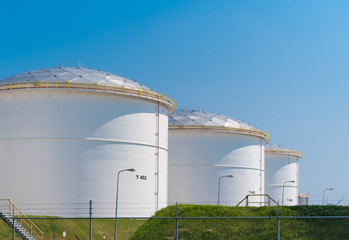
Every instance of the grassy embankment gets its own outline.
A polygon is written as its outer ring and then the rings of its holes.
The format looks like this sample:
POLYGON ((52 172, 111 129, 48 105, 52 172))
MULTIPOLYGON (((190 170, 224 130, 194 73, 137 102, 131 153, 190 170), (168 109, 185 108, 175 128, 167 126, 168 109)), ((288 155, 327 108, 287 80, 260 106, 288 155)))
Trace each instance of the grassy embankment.
MULTIPOLYGON (((265 239, 276 239, 277 229, 277 219, 183 219, 179 221, 179 239, 265 239)), ((349 219, 280 219, 280 233, 281 239, 349 239, 349 219)), ((236 207, 214 206, 192 205, 179 205, 178 212, 178 216, 185 217, 266 217, 277 216, 277 207, 236 207)), ((174 239, 175 235, 175 221, 170 219, 151 219, 142 225, 130 239, 174 239)), ((302 206, 286 207, 280 207, 280 216, 349 216, 349 207, 335 206, 302 206)), ((158 212, 155 217, 163 217, 176 216, 176 210, 175 206, 171 206, 158 212)))
MULTIPOLYGON (((75 218, 67 219, 59 218, 55 219, 48 218, 44 219, 31 219, 44 233, 44 239, 53 239, 57 240, 62 239, 62 234, 63 230, 66 230, 67 235, 65 239, 68 240, 85 240, 89 239, 89 219, 73 219, 75 218)), ((114 229, 115 223, 113 219, 94 219, 92 222, 92 239, 103 239, 103 235, 108 239, 114 239, 114 229)), ((134 233, 146 220, 131 220, 119 219, 118 222, 118 239, 129 239, 134 233)), ((12 233, 12 228, 3 221, 0 220, 0 239, 8 240, 12 239, 13 231, 12 233)), ((20 240, 19 235, 16 239, 20 240)))

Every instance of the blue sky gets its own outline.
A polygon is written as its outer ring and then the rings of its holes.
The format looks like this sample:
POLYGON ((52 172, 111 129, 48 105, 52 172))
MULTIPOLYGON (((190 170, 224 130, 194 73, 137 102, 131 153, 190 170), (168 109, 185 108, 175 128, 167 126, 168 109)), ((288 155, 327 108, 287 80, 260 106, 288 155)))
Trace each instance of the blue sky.
POLYGON ((300 192, 309 193, 312 203, 321 203, 323 189, 331 186, 335 189, 326 193, 330 201, 346 197, 345 204, 349 203, 349 191, 347 187, 349 163, 348 151, 349 145, 349 113, 348 109, 349 97, 348 63, 349 59, 349 1, 295 0, 274 1, 194 0, 162 1, 153 0, 145 1, 105 1, 20 1, 16 0, 3 2, 0 11, 0 79, 27 70, 52 67, 62 62, 74 63, 81 62, 92 68, 114 73, 133 79, 157 91, 167 94, 176 100, 177 108, 202 108, 206 111, 224 114, 247 122, 262 130, 270 132, 272 144, 279 144, 303 152, 304 157, 300 162, 300 192))

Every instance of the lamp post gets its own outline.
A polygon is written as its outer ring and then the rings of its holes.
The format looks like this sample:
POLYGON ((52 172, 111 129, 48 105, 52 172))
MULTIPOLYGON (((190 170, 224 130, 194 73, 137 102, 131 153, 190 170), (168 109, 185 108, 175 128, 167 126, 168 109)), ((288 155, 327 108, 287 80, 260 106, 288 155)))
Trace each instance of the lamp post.
POLYGON ((66 235, 66 230, 63 230, 63 239, 65 239, 66 235))
POLYGON ((123 172, 127 171, 131 172, 135 172, 135 169, 133 168, 129 168, 131 169, 124 169, 119 171, 117 175, 116 192, 116 199, 115 216, 115 227, 114 240, 118 239, 117 238, 117 216, 118 200, 118 192, 119 176, 121 172, 123 172))
POLYGON ((232 175, 226 175, 219 177, 218 192, 218 206, 220 203, 220 186, 221 178, 227 177, 231 177, 231 178, 235 176, 232 175))
POLYGON ((330 190, 335 190, 332 188, 327 188, 323 190, 323 196, 322 205, 324 205, 325 201, 325 191, 330 190))
POLYGON ((289 181, 287 181, 283 182, 282 198, 282 207, 284 204, 284 191, 285 183, 295 183, 295 181, 293 180, 289 181))

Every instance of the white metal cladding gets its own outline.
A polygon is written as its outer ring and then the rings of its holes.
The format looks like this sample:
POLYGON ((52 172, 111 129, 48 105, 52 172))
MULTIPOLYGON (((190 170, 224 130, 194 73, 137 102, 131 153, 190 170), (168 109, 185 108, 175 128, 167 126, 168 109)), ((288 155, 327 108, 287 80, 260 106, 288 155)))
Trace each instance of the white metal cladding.
MULTIPOLYGON (((234 174, 233 178, 221 178, 220 200, 220 204, 225 205, 235 205, 240 201, 248 194, 257 194, 264 193, 264 138, 260 137, 229 132, 224 132, 210 131, 210 129, 189 129, 173 128, 172 121, 170 121, 169 134, 169 203, 196 203, 217 204, 218 194, 218 181, 220 176, 234 174)), ((250 204, 257 206, 263 205, 264 198, 260 197, 255 204, 250 204)))
MULTIPOLYGON (((158 209, 167 206, 168 109, 162 105, 134 97, 109 94, 102 94, 97 92, 49 91, 27 91, 0 93, 0 148, 1 156, 0 167, 3 171, 0 175, 0 181, 4 183, 0 190, 1 198, 9 198, 16 203, 88 203, 91 199, 99 209, 94 211, 94 216, 115 216, 115 196, 117 171, 128 168, 135 168, 136 172, 124 172, 120 174, 118 216, 122 217, 151 216, 158 209), (145 175, 146 180, 138 178, 145 175)), ((89 209, 80 210, 76 209, 68 213, 73 216, 79 216, 89 209)), ((59 211, 55 215, 66 215, 59 211)))
POLYGON ((284 205, 298 205, 298 162, 302 155, 301 153, 279 146, 275 145, 265 145, 265 183, 266 193, 270 195, 274 200, 282 204, 282 194, 284 189, 284 205), (295 181, 294 183, 286 181, 295 181))

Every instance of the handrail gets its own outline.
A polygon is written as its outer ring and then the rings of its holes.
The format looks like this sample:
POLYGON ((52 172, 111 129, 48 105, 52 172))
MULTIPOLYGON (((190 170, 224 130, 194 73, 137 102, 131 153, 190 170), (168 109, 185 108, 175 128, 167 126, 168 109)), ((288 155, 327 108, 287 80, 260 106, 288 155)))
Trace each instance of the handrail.
MULTIPOLYGON (((274 202, 277 206, 278 205, 280 204, 277 202, 267 194, 249 194, 245 196, 246 197, 242 199, 236 206, 239 206, 242 202, 246 200, 246 205, 247 207, 249 203, 248 198, 251 197, 260 196, 264 196, 268 197, 268 202, 264 202, 264 203, 268 203, 269 207, 270 205, 270 200, 274 202)), ((259 202, 249 202, 252 203, 261 203, 259 202)))
POLYGON ((9 214, 13 216, 14 209, 18 211, 20 219, 20 224, 27 229, 27 230, 34 238, 43 240, 44 238, 44 232, 39 229, 39 227, 32 222, 15 204, 9 199, 0 199, 0 201, 8 201, 9 210, 9 214), (25 222, 28 221, 29 223, 25 222), (34 230, 33 228, 34 226, 34 230))
POLYGON ((164 94, 156 92, 152 90, 142 89, 134 87, 125 86, 113 84, 105 84, 86 82, 77 82, 55 81, 26 81, 23 82, 0 83, 0 92, 18 91, 23 90, 38 90, 42 89, 47 90, 79 90, 100 92, 104 92, 118 94, 128 96, 135 96, 160 102, 164 104, 168 109, 170 114, 174 113, 175 107, 175 103, 174 99, 164 94))
POLYGON ((183 129, 190 130, 201 130, 216 131, 223 132, 240 133, 240 134, 256 136, 263 138, 266 143, 270 140, 270 135, 266 132, 257 129, 247 128, 230 127, 218 126, 213 126, 193 125, 171 125, 170 127, 169 125, 169 130, 185 130, 183 129))
POLYGON ((275 153, 279 153, 280 154, 294 156, 300 158, 304 157, 303 156, 302 152, 299 152, 294 150, 278 148, 265 148, 265 152, 275 153))

